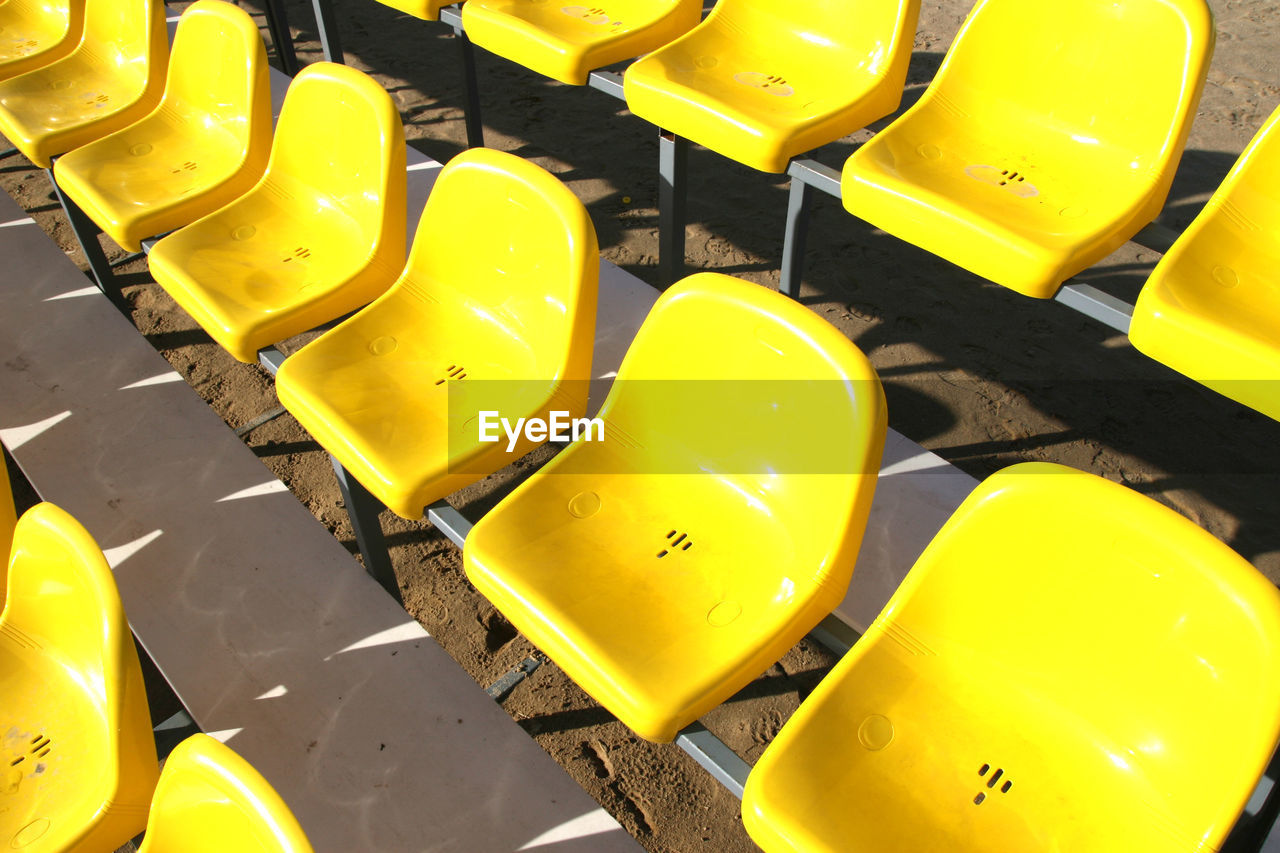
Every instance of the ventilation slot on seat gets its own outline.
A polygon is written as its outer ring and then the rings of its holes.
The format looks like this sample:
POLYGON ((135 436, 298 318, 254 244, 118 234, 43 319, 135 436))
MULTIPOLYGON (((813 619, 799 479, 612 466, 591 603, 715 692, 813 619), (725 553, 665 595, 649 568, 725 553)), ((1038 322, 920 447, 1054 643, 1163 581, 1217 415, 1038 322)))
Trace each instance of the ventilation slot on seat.
POLYGON ((661 551, 655 556, 662 558, 675 551, 686 551, 690 549, 693 544, 686 533, 682 533, 673 529, 665 537, 668 541, 668 546, 661 551))
POLYGON ((434 385, 443 385, 448 379, 460 380, 466 378, 466 370, 461 366, 450 364, 447 369, 447 375, 437 380, 434 385))
MULTIPOLYGON (((1003 768, 996 768, 988 779, 988 774, 991 770, 991 764, 984 763, 978 770, 980 778, 986 779, 986 789, 993 789, 999 784, 999 791, 1003 794, 1008 793, 1012 787, 1012 783, 1004 774, 1003 768), (1004 778, 1003 784, 1000 784, 1002 777, 1004 778)), ((987 797, 986 792, 980 791, 973 799, 974 805, 980 805, 987 797)))

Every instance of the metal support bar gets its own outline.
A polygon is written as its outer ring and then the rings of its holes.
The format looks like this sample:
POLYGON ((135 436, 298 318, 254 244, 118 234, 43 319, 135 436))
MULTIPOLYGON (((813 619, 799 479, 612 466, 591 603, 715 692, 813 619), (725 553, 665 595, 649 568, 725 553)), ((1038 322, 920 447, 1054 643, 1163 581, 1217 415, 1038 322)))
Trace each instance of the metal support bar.
POLYGON ((790 184, 780 276, 780 293, 795 299, 799 299, 812 204, 813 192, 812 186, 793 177, 790 184))
POLYGON ((153 728, 153 737, 156 747, 158 759, 162 760, 168 756, 177 745, 189 737, 201 731, 185 710, 180 710, 153 728))
POLYGON ((426 515, 429 522, 460 548, 464 547, 465 540, 472 528, 472 523, 443 499, 427 507, 426 515))
POLYGON ((340 42, 336 17, 332 4, 333 0, 312 0, 313 9, 317 25, 318 38, 322 45, 324 60, 344 64, 344 57, 340 42))
POLYGON ((1127 335, 1132 321, 1133 306, 1090 285, 1081 283, 1069 283, 1064 285, 1055 296, 1055 300, 1108 326, 1127 335))
POLYGON ((686 212, 687 186, 688 140, 666 131, 659 131, 659 247, 658 278, 660 287, 667 287, 683 275, 685 266, 686 212))
POLYGON ((380 583, 397 602, 403 603, 379 519, 383 504, 354 477, 350 475, 336 458, 331 455, 331 460, 348 515, 352 525, 358 547, 364 558, 366 570, 380 583))
POLYGON ((474 47, 462 27, 460 22, 453 28, 461 55, 463 70, 464 116, 468 149, 484 147, 483 128, 474 47))
POLYGON ((285 360, 286 356, 274 346, 269 346, 263 348, 258 351, 258 362, 274 377, 285 360))
POLYGON ((689 754, 706 770, 737 797, 741 799, 751 767, 718 738, 699 723, 695 722, 677 734, 676 742, 678 746, 689 754))
POLYGON ((834 615, 828 615, 809 633, 810 637, 838 656, 842 657, 849 651, 860 636, 857 631, 834 615))
POLYGON ((605 71, 591 71, 588 76, 588 86, 603 92, 620 100, 625 100, 623 81, 623 75, 617 72, 605 71))
POLYGON ((1151 250, 1162 254, 1167 253, 1179 236, 1178 232, 1157 223, 1153 222, 1147 225, 1132 238, 1132 242, 1151 250))
POLYGON ((15 154, 18 153, 19 149, 15 147, 11 147, 4 149, 0 149, 0 159, 6 158, 15 154))
POLYGON ((837 199, 842 199, 841 178, 841 172, 811 159, 797 159, 791 161, 786 172, 795 180, 798 180, 837 199))
POLYGON ((52 169, 47 169, 47 173, 57 198, 86 257, 94 282, 105 296, 122 311, 127 310, 123 294, 109 262, 98 240, 101 229, 78 206, 75 202, 64 194, 54 178, 52 169))
POLYGON ((123 257, 113 261, 110 261, 110 265, 113 269, 144 257, 149 253, 149 249, 142 251, 128 254, 123 257))
POLYGON ((500 703, 506 699, 515 687, 531 674, 538 669, 542 661, 534 657, 528 657, 516 667, 504 674, 486 689, 486 694, 500 703))
POLYGON ((298 62, 285 8, 282 0, 263 0, 269 33, 282 71, 291 78, 298 72, 298 62))
POLYGON ((281 406, 267 411, 252 419, 233 431, 237 436, 242 438, 259 427, 272 420, 285 414, 287 410, 281 406))

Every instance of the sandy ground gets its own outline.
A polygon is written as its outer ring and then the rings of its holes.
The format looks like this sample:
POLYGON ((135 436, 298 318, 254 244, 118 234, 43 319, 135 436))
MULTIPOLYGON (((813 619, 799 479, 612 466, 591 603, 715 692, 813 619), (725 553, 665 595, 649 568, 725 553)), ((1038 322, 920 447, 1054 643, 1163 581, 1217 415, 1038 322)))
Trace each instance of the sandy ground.
MULTIPOLYGON (((1274 581, 1280 576, 1280 425, 1182 378, 1133 350, 1125 338, 1062 306, 1031 300, 979 279, 853 219, 833 200, 821 199, 814 214, 803 300, 867 351, 887 387, 891 426, 979 478, 1018 460, 1057 461, 1118 480, 1173 507, 1227 542, 1274 581)), ((605 257, 649 281, 656 279, 656 131, 603 93, 558 85, 481 51, 479 66, 487 144, 529 158, 556 173, 589 206, 605 257)), ((734 799, 678 749, 639 741, 551 665, 544 665, 504 701, 508 712, 650 851, 751 851, 734 799)), ((1211 0, 1219 30, 1217 51, 1182 165, 1161 222, 1178 230, 1186 226, 1280 99, 1280 71, 1273 59, 1280 4, 1258 0, 1211 0)), ((374 75, 397 99, 411 143, 441 162, 462 150, 461 71, 449 29, 405 17, 371 0, 336 0, 347 62, 374 75)), ((536 652, 466 581, 458 549, 426 525, 383 514, 407 608, 479 683, 486 686, 536 652)), ((691 156, 689 268, 718 270, 777 287, 786 183, 696 149, 691 156)), ((268 375, 223 353, 155 284, 129 288, 134 323, 231 426, 239 426, 277 405, 268 375)), ((753 762, 834 660, 807 640, 704 722, 749 761, 753 762)), ((287 415, 251 431, 244 439, 324 524, 354 551, 351 534, 327 458, 287 415)), ((931 78, 970 5, 964 0, 923 3, 905 104, 911 103, 931 78)), ((0 182, 77 260, 81 259, 42 172, 13 156, 0 162, 0 182)), ((1130 244, 1082 277, 1131 301, 1158 257, 1130 244)), ((546 449, 452 497, 455 505, 475 519, 550 455, 546 449)), ((303 63, 320 59, 309 6, 287 3, 303 63)), ((867 135, 865 131, 818 150, 817 159, 836 168, 867 135)))

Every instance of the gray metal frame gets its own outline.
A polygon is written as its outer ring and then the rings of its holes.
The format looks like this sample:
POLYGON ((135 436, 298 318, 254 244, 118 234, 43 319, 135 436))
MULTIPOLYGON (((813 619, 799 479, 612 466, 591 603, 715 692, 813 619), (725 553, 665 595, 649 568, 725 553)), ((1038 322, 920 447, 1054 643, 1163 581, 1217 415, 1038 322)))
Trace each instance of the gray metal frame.
MULTIPOLYGON (((291 77, 295 76, 299 68, 295 47, 292 38, 286 11, 282 0, 263 0, 268 30, 283 72, 291 77)), ((318 5, 327 0, 313 0, 318 5)), ((324 36, 322 31, 321 35, 322 43, 324 36)))
POLYGON ((332 464, 347 513, 353 528, 357 546, 364 559, 366 571, 398 602, 404 605, 379 519, 384 504, 343 467, 337 459, 330 454, 332 464))
POLYGON ((90 276, 101 292, 121 311, 127 310, 121 286, 98 239, 102 231, 92 219, 79 208, 77 204, 62 191, 54 177, 52 168, 46 170, 56 196, 68 220, 90 268, 90 276))

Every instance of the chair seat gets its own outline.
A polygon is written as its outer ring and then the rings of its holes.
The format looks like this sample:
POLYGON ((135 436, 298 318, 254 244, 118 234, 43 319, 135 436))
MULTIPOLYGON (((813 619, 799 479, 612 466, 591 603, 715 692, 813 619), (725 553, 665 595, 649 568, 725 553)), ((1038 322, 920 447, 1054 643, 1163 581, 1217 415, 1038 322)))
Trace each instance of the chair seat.
POLYGON ((277 397, 319 443, 380 501, 405 518, 420 519, 425 506, 517 460, 543 441, 524 437, 516 443, 480 440, 479 412, 494 411, 513 422, 520 418, 546 418, 551 410, 581 415, 586 406, 600 261, 594 228, 580 201, 548 172, 511 154, 474 148, 455 157, 440 172, 419 223, 406 266, 398 279, 381 298, 286 359, 277 375, 277 397))
POLYGON ((464 28, 473 43, 539 73, 568 84, 585 85, 590 71, 652 51, 694 27, 700 19, 701 3, 696 0, 609 0, 603 5, 567 5, 557 0, 467 0, 462 9, 464 28))
POLYGON ((673 285, 654 306, 630 347, 601 410, 604 440, 577 440, 484 516, 467 537, 463 564, 470 580, 509 620, 620 720, 646 739, 664 742, 765 671, 844 598, 871 502, 885 430, 882 388, 869 363, 847 338, 803 307, 763 288, 714 273, 700 273, 673 285))
POLYGON ((1029 134, 1020 145, 1012 131, 983 136, 981 123, 951 115, 944 100, 935 99, 936 106, 904 117, 864 145, 847 160, 842 175, 843 204, 848 211, 887 232, 942 257, 978 275, 1029 296, 1051 299, 1064 281, 1110 254, 1157 215, 1163 197, 1150 199, 1151 175, 1126 167, 1129 158, 1100 156, 1090 145, 1029 134))
POLYGON ((1278 109, 1264 124, 1209 202, 1154 270, 1136 302, 1130 333, 1131 342, 1143 353, 1226 396, 1280 421, 1280 236, 1280 113, 1278 109))
POLYGON ((313 437, 386 506, 404 518, 419 519, 425 507, 528 452, 535 445, 523 440, 509 456, 506 439, 492 443, 479 442, 478 411, 486 410, 542 416, 552 407, 580 412, 586 400, 550 399, 551 381, 527 381, 511 368, 528 362, 521 343, 478 336, 475 328, 451 320, 432 297, 403 280, 372 305, 288 358, 277 375, 278 398, 313 437))
POLYGON ((1205 0, 1089 0, 1068 4, 1028 4, 1019 0, 977 0, 929 87, 914 106, 847 159, 842 178, 843 204, 853 215, 987 279, 1032 297, 1051 298, 1066 279, 1099 261, 1128 240, 1158 214, 1167 196, 1204 84, 1214 40, 1212 16, 1205 0))
POLYGON ((110 792, 101 781, 113 771, 108 759, 109 741, 94 713, 97 704, 91 684, 77 682, 75 669, 61 667, 44 651, 23 644, 20 638, 0 628, 0 744, 0 843, 6 849, 24 849, 39 838, 37 849, 72 849, 97 812, 104 810, 105 825, 98 828, 122 843, 146 821, 146 800, 111 808, 110 792))
POLYGON ((4 612, 0 614, 0 845, 5 849, 56 851, 113 851, 143 829, 158 770, 142 677, 133 642, 109 565, 88 532, 66 513, 47 502, 29 509, 15 526, 4 612))
POLYGON ((141 240, 179 227, 238 198, 254 184, 262 169, 245 168, 243 144, 225 128, 181 121, 161 110, 121 131, 66 153, 55 166, 55 176, 60 186, 102 230, 125 249, 139 252, 141 240))
MULTIPOLYGON (((726 699, 792 648, 797 623, 820 620, 844 594, 830 589, 815 607, 810 597, 818 590, 807 565, 798 565, 806 551, 786 525, 759 506, 742 500, 731 480, 693 474, 633 473, 603 445, 575 445, 574 458, 551 470, 485 516, 468 537, 465 560, 468 578, 525 636, 557 662, 571 678, 642 737, 659 742, 671 741, 678 731, 726 699)), ((606 443, 614 424, 605 426, 606 443)))
POLYGON ((25 2, 6 0, 0 7, 0 80, 7 79, 49 64, 65 57, 74 49, 83 31, 84 0, 74 0, 68 5, 53 4, 32 6, 25 2))
POLYGON ((978 486, 931 542, 876 620, 784 726, 751 772, 743 798, 744 824, 765 851, 950 851, 1071 850, 1122 853, 1140 850, 1219 850, 1270 760, 1280 734, 1280 682, 1273 663, 1280 637, 1280 594, 1271 582, 1215 537, 1153 500, 1095 475, 1047 463, 1023 463, 998 472, 978 486))
POLYGON ((1220 219, 1166 256, 1142 290, 1133 315, 1130 338, 1137 349, 1177 371, 1234 400, 1280 421, 1280 244, 1257 233, 1245 235, 1220 219))
POLYGON ((60 61, 0 83, 0 132, 38 166, 49 169, 51 158, 133 124, 152 110, 160 100, 162 85, 149 85, 144 72, 135 74, 125 67, 111 74, 81 53, 75 53, 60 61))
POLYGON ((398 274, 400 257, 394 262, 371 250, 371 240, 357 221, 302 182, 271 178, 232 204, 160 240, 149 256, 150 271, 158 283, 225 349, 242 362, 255 362, 258 349, 301 333, 365 305, 383 293, 398 274))
POLYGON ((312 847, 290 809, 260 773, 228 747, 205 734, 196 734, 181 742, 167 758, 155 792, 144 837, 138 853, 299 853, 312 853, 312 847))
POLYGON ((921 653, 910 635, 892 633, 877 625, 857 641, 872 648, 840 671, 840 681, 811 696, 803 718, 788 721, 786 747, 770 759, 743 804, 752 838, 768 853, 910 853, 927 850, 1002 853, 1013 850, 1086 850, 1110 853, 1159 849, 1208 850, 1162 806, 1167 794, 1157 781, 1140 772, 1116 774, 1116 761, 1125 759, 1125 748, 1088 719, 1073 718, 1052 700, 1013 683, 1014 673, 991 671, 977 651, 943 648, 949 659, 921 653), (1068 797, 1071 811, 1089 818, 1082 821, 1045 819, 1061 812, 1068 797), (751 819, 757 812, 771 814, 771 820, 751 819), (1150 804, 1149 812, 1134 808, 1136 803, 1150 804), (1074 756, 1064 769, 1062 755, 1074 756))
POLYGON ((783 172, 792 157, 845 136, 892 112, 900 103, 919 3, 893 0, 854 3, 847 13, 861 17, 856 23, 832 20, 829 26, 842 34, 853 33, 857 41, 848 44, 804 25, 790 25, 785 17, 746 7, 737 12, 732 1, 719 4, 708 19, 685 36, 630 65, 625 73, 625 93, 629 109, 641 118, 763 172, 783 172))

